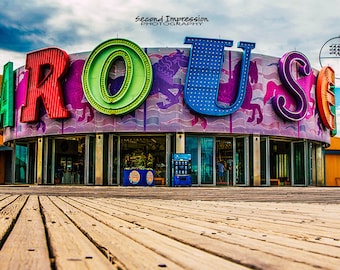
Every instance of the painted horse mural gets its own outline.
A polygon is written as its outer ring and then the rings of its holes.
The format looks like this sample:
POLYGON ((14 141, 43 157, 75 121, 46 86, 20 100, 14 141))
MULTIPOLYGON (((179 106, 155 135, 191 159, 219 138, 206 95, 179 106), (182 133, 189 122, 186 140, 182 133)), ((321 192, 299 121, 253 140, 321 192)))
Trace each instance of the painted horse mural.
POLYGON ((180 102, 179 98, 183 93, 183 84, 179 83, 175 83, 173 78, 180 68, 187 68, 189 59, 189 57, 184 55, 184 52, 177 49, 174 53, 162 57, 157 63, 153 64, 154 79, 152 88, 150 94, 151 95, 158 93, 160 93, 166 97, 164 101, 156 103, 160 109, 166 109, 180 102), (172 89, 178 89, 178 91, 173 92, 172 89))
POLYGON ((93 121, 94 116, 94 112, 92 107, 89 103, 85 98, 82 86, 81 75, 82 77, 82 72, 85 60, 77 60, 70 64, 69 72, 70 76, 65 80, 63 85, 65 96, 65 105, 70 104, 73 110, 81 110, 82 114, 76 121, 81 122, 85 119, 86 112, 86 108, 88 109, 90 114, 87 118, 87 122, 93 121))
MULTIPOLYGON (((258 82, 258 70, 257 66, 256 61, 250 61, 249 72, 248 74, 249 78, 246 88, 246 93, 243 104, 241 106, 242 109, 251 110, 252 112, 252 116, 248 118, 247 122, 251 122, 255 121, 256 111, 258 112, 258 116, 256 120, 257 125, 263 121, 263 116, 260 105, 256 103, 252 103, 253 93, 253 89, 252 85, 258 82)), ((239 83, 239 77, 242 61, 240 60, 235 66, 234 71, 233 69, 232 74, 227 83, 220 83, 218 96, 217 101, 227 104, 231 104, 235 101, 237 94, 239 83)))

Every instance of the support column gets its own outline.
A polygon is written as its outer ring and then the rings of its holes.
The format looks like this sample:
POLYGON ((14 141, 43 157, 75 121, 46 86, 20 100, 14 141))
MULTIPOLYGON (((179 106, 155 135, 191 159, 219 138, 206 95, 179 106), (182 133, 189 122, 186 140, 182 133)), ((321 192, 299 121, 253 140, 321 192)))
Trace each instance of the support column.
POLYGON ((41 137, 38 138, 37 149, 37 172, 36 177, 35 184, 42 184, 43 182, 43 138, 41 137))
POLYGON ((183 133, 176 133, 176 153, 185 153, 185 134, 183 133))
POLYGON ((95 159, 95 185, 103 185, 103 155, 104 151, 103 146, 104 139, 103 134, 97 134, 96 137, 96 141, 95 152, 96 150, 95 159))
POLYGON ((325 177, 324 158, 322 145, 318 145, 317 147, 316 145, 316 182, 317 186, 324 186, 325 184, 325 177))
POLYGON ((261 152, 260 135, 253 135, 253 156, 252 160, 253 164, 253 180, 254 186, 261 186, 261 152))

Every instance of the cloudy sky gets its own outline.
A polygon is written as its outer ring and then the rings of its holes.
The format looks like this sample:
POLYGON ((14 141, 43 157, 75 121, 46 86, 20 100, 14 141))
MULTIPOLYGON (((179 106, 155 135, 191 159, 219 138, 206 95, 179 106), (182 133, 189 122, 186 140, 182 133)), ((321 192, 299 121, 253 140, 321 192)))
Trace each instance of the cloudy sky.
POLYGON ((142 47, 155 47, 172 46, 187 47, 183 43, 185 36, 191 36, 217 38, 233 40, 235 50, 239 41, 248 41, 256 43, 256 47, 252 52, 280 57, 287 51, 297 50, 305 54, 309 59, 313 67, 319 69, 319 52, 322 46, 328 39, 340 35, 340 0, 330 0, 325 2, 305 0, 296 1, 290 0, 280 1, 262 0, 148 0, 48 0, 0 0, 0 74, 4 64, 11 60, 14 64, 14 68, 24 65, 26 52, 50 46, 56 46, 70 53, 94 50, 95 46, 108 39, 119 37, 130 39, 142 47), (175 18, 186 17, 194 17, 204 19, 200 25, 160 25, 148 26, 142 25, 138 18, 154 18, 165 21, 168 16, 175 18))

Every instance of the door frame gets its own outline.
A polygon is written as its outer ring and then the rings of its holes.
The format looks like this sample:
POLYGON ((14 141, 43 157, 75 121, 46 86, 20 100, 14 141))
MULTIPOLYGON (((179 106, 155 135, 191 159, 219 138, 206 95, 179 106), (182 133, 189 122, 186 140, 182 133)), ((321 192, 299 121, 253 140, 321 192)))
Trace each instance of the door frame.
POLYGON ((249 186, 249 135, 244 135, 240 136, 234 136, 233 139, 233 186, 249 186), (244 154, 244 176, 245 180, 243 184, 238 184, 236 180, 236 140, 240 138, 243 138, 244 140, 244 150, 243 148, 244 154))
POLYGON ((309 176, 309 167, 310 160, 307 141, 303 140, 300 140, 296 141, 292 141, 291 144, 291 172, 292 186, 307 186, 310 181, 309 176), (294 153, 295 149, 295 145, 300 144, 298 143, 303 143, 303 151, 304 169, 303 167, 304 175, 304 183, 302 184, 296 184, 295 173, 295 157, 294 153))

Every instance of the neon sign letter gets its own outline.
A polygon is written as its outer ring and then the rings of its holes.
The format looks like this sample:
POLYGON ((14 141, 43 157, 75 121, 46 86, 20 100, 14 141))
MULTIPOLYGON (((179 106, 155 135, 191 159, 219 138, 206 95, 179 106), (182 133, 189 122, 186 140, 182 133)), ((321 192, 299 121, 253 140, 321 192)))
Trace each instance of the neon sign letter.
POLYGON ((137 108, 142 104, 148 95, 152 85, 152 66, 148 57, 144 51, 137 45, 129 40, 121 39, 112 39, 100 44, 92 51, 85 64, 82 76, 82 81, 85 95, 90 104, 97 110, 108 115, 116 115, 125 114, 137 108), (110 95, 107 86, 107 79, 112 65, 119 56, 124 60, 126 69, 124 81, 119 91, 115 95, 110 95))
POLYGON ((275 96, 273 99, 273 107, 276 113, 281 117, 286 120, 291 121, 298 121, 302 120, 305 116, 307 112, 308 108, 308 102, 307 97, 305 92, 297 82, 295 78, 293 78, 292 73, 292 65, 296 62, 300 65, 298 69, 299 74, 305 76, 309 75, 311 71, 311 67, 309 61, 306 56, 301 53, 297 52, 288 52, 282 56, 279 62, 279 76, 281 81, 286 88, 294 97, 296 101, 296 111, 290 111, 289 108, 286 108, 286 99, 283 95, 275 96))
POLYGON ((221 72, 224 56, 224 47, 231 47, 234 41, 228 40, 211 39, 188 37, 184 40, 186 44, 193 44, 192 50, 191 50, 186 82, 184 90, 184 96, 186 104, 194 111, 205 115, 218 116, 223 116, 231 114, 238 110, 241 106, 244 100, 246 92, 246 87, 248 80, 248 76, 251 50, 255 47, 255 43, 245 42, 240 42, 238 48, 243 48, 242 64, 238 91, 236 99, 233 104, 229 106, 223 105, 217 102, 218 91, 219 87, 221 72))
POLYGON ((318 108, 322 122, 323 122, 324 126, 332 131, 336 129, 335 122, 335 113, 333 112, 335 109, 335 98, 334 94, 335 82, 335 77, 334 70, 330 67, 323 67, 320 71, 318 77, 316 89, 317 103, 318 108))
POLYGON ((69 59, 67 53, 60 49, 56 48, 47 48, 27 54, 26 63, 26 67, 29 71, 29 76, 26 103, 22 108, 21 122, 33 122, 38 121, 39 113, 39 99, 41 98, 49 118, 53 119, 60 118, 68 118, 70 115, 69 111, 65 108, 60 80, 66 72, 69 65, 69 59))
POLYGON ((12 127, 14 125, 13 114, 13 103, 14 105, 13 92, 14 79, 13 72, 13 64, 12 62, 8 62, 4 67, 3 73, 2 90, 2 94, 0 90, 1 97, 0 95, 0 128, 8 127, 8 126, 12 127))

